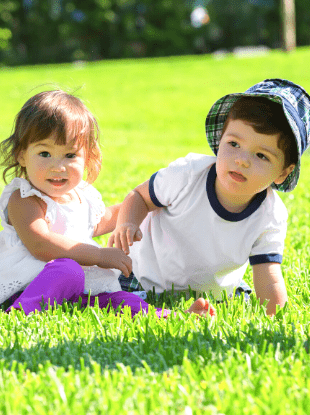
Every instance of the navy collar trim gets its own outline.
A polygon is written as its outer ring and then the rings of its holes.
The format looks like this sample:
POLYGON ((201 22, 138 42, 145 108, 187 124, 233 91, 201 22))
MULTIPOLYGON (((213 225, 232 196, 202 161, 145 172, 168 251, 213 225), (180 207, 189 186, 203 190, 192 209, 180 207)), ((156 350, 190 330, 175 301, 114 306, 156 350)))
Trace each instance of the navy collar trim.
POLYGON ((265 199, 267 195, 267 189, 257 194, 251 202, 242 212, 236 213, 230 212, 223 207, 220 203, 215 192, 216 168, 214 163, 210 169, 207 178, 206 185, 207 195, 211 206, 217 215, 226 221, 235 222, 243 220, 248 217, 256 211, 260 206, 265 199))

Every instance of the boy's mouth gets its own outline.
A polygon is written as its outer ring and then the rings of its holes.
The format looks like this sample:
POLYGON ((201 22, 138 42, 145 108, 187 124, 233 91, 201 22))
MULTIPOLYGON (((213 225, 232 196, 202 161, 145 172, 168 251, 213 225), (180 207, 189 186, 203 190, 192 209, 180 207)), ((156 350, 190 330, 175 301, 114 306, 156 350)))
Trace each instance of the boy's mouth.
POLYGON ((245 182, 247 179, 240 173, 234 171, 230 171, 229 174, 232 179, 238 182, 245 182))

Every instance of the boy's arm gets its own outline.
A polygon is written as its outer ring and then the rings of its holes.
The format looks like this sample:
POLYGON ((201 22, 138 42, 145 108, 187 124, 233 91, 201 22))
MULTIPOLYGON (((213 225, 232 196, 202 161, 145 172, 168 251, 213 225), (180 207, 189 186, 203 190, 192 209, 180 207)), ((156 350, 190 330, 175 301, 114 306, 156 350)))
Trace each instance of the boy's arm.
POLYGON ((50 231, 46 222, 44 212, 40 204, 35 196, 25 198, 21 198, 20 192, 16 191, 11 195, 8 205, 8 213, 10 221, 17 233, 19 237, 28 250, 35 258, 45 262, 59 258, 70 258, 82 265, 97 265, 103 268, 115 268, 121 270, 125 276, 129 276, 132 266, 130 258, 125 255, 121 250, 114 248, 101 248, 88 244, 78 242, 60 234, 50 231))
POLYGON ((129 248, 133 243, 134 240, 141 240, 142 236, 139 226, 145 218, 149 212, 159 208, 152 202, 149 192, 149 180, 137 186, 137 187, 127 195, 123 202, 119 211, 116 228, 108 240, 108 247, 112 247, 115 243, 116 248, 120 248, 127 254, 129 254, 129 248))
POLYGON ((266 300, 268 300, 267 309, 267 314, 272 315, 276 313, 276 307, 277 303, 280 307, 283 307, 287 301, 287 294, 285 285, 281 270, 280 263, 264 263, 260 264, 253 265, 253 280, 256 294, 259 299, 261 304, 266 300))

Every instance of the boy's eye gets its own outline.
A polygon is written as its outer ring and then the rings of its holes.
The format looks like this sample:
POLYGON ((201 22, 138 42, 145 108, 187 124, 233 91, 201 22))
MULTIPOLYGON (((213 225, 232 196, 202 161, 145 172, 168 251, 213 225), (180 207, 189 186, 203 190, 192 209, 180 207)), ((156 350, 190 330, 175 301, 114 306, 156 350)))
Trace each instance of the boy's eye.
POLYGON ((74 158, 76 157, 76 154, 74 153, 68 153, 67 155, 66 153, 66 158, 71 158, 69 159, 74 158))
POLYGON ((269 160, 265 155, 261 153, 257 153, 257 155, 260 159, 269 161, 269 160))
POLYGON ((50 153, 45 151, 44 151, 39 154, 40 156, 45 158, 50 157, 51 157, 50 153))
POLYGON ((240 147, 238 143, 234 141, 230 141, 229 144, 233 147, 240 147))

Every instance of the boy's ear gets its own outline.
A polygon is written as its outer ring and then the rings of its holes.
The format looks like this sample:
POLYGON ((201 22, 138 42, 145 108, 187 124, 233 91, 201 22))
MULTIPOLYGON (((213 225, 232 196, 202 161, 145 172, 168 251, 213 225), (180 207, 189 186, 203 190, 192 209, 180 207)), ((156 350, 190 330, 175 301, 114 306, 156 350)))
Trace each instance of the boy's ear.
POLYGON ((23 167, 25 167, 24 151, 22 150, 21 150, 18 155, 17 158, 18 163, 23 167))
POLYGON ((291 164, 291 165, 284 169, 280 175, 275 181, 274 179, 274 183, 278 185, 282 184, 286 179, 289 174, 294 170, 295 166, 295 164, 291 164))

